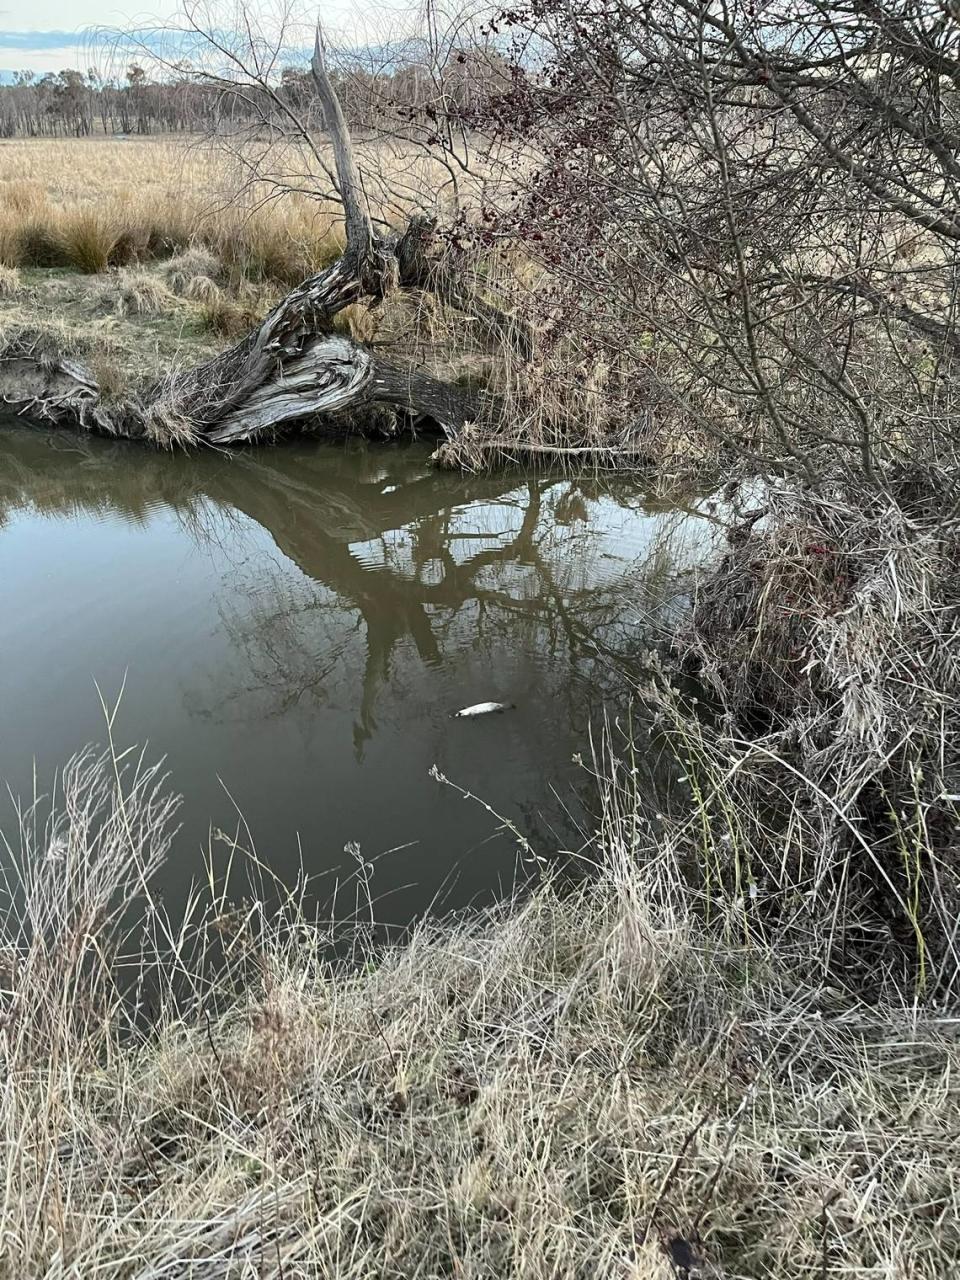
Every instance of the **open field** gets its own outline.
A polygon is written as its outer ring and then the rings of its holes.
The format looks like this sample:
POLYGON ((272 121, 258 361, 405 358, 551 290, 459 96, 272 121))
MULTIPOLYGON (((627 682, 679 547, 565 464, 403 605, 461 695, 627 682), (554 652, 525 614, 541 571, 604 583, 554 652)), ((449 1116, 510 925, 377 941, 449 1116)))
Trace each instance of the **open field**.
POLYGON ((15 207, 18 197, 11 193, 25 191, 28 200, 46 198, 54 206, 89 203, 127 205, 136 198, 208 197, 217 187, 217 155, 198 138, 161 136, 157 137, 4 140, 0 146, 0 189, 4 205, 15 207))
POLYGON ((225 158, 199 139, 73 139, 9 141, 0 146, 0 260, 13 267, 59 267, 90 273, 167 257, 193 243, 205 244, 242 276, 295 284, 335 256, 339 246, 335 208, 330 204, 295 195, 258 212, 257 206, 265 192, 250 191, 240 199, 225 158))
MULTIPOLYGON (((292 285, 330 261, 344 245, 339 231, 343 212, 316 160, 291 145, 273 146, 245 140, 230 148, 187 136, 157 137, 5 140, 0 143, 0 262, 12 267, 60 266, 88 272, 164 257, 192 243, 205 245, 241 275, 292 285), (278 200, 276 182, 288 188, 278 200), (250 177, 254 165, 261 177, 250 177)), ((405 211, 404 189, 417 204, 444 208, 444 169, 413 150, 362 142, 358 149, 374 216, 386 224, 401 222, 405 211)))

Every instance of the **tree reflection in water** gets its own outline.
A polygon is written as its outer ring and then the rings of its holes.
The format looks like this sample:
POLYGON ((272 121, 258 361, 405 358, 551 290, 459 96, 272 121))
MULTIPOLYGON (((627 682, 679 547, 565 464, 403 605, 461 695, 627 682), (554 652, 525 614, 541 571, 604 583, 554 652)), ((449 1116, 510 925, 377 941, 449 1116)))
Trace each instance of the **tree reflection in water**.
MULTIPOLYGON (((282 715, 306 700, 322 705, 349 682, 362 651, 362 677, 355 707, 354 742, 358 757, 378 729, 378 704, 388 683, 396 694, 465 651, 486 665, 489 696, 500 696, 504 650, 527 655, 523 697, 528 701, 564 699, 567 716, 583 712, 588 675, 590 702, 597 703, 623 683, 620 667, 638 647, 638 620, 647 623, 641 637, 666 620, 684 589, 684 568, 703 551, 704 526, 693 527, 684 511, 650 512, 627 484, 539 475, 519 479, 515 474, 452 477, 425 468, 423 457, 396 451, 318 457, 323 469, 298 469, 276 451, 234 464, 208 491, 220 507, 242 513, 269 531, 283 559, 266 579, 261 573, 224 593, 223 618, 256 688, 270 696, 270 713, 282 715)), ((250 686, 226 694, 224 702, 248 696, 250 686)))
MULTIPOLYGON (((142 524, 151 534, 137 546, 105 536, 98 548, 123 547, 123 566, 84 565, 59 602, 59 612, 80 606, 106 573, 117 618, 84 616, 84 649, 75 660, 60 646, 67 676, 88 687, 95 661, 114 671, 136 656, 137 736, 161 733, 181 786, 189 792, 194 833, 216 808, 215 779, 232 778, 253 825, 270 831, 273 850, 302 832, 314 867, 323 867, 357 835, 373 850, 414 838, 422 853, 398 866, 394 876, 434 884, 456 858, 483 849, 464 874, 464 900, 507 873, 509 859, 489 846, 491 821, 425 795, 431 763, 511 815, 546 850, 575 847, 564 812, 582 775, 570 763, 599 711, 622 706, 630 694, 624 671, 682 602, 688 567, 702 559, 713 526, 648 502, 635 479, 515 473, 456 475, 434 471, 419 448, 342 448, 305 444, 233 454, 158 455, 133 446, 4 427, 0 522, 21 512, 142 524), (495 722, 448 722, 447 711, 489 698, 517 703, 517 710, 495 722), (168 566, 155 586, 143 577, 148 563, 168 566), (186 554, 181 589, 170 567, 186 554), (152 690, 148 654, 161 659, 152 690), (169 606, 171 652, 162 653, 169 606), (149 559, 150 548, 163 539, 168 550, 149 559)), ((48 704, 42 727, 23 698, 17 715, 53 759, 84 717, 81 693, 67 716, 48 704)), ((32 622, 10 630, 23 678, 38 679, 30 651, 32 622)), ((56 619, 58 606, 47 601, 40 617, 56 619)), ((44 544, 56 548, 72 536, 66 531, 44 544)), ((194 863, 185 854, 180 873, 186 880, 194 863)), ((29 585, 17 597, 32 607, 29 585)))

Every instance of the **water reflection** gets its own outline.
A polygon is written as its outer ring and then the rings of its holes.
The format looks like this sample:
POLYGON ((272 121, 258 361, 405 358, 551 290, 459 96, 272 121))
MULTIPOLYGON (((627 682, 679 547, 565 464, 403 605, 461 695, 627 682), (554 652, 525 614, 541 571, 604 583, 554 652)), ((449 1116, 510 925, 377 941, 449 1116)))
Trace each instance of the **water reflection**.
POLYGON ((490 697, 509 673, 497 669, 495 653, 507 644, 530 654, 523 694, 536 698, 572 693, 568 677, 577 660, 612 658, 624 652, 623 613, 646 602, 649 614, 660 614, 667 603, 675 554, 669 548, 672 521, 660 522, 640 562, 633 554, 613 570, 613 552, 603 549, 618 530, 603 527, 604 503, 622 515, 617 499, 565 480, 536 478, 517 486, 515 477, 474 478, 452 488, 449 479, 421 473, 409 457, 375 458, 368 474, 317 481, 274 466, 257 468, 253 483, 241 465, 222 478, 217 497, 269 530, 284 559, 300 568, 302 578, 292 579, 284 562, 267 573, 238 570, 239 586, 225 600, 224 621, 262 691, 270 691, 272 714, 283 714, 304 701, 327 702, 344 664, 357 659, 357 629, 362 640, 363 672, 354 718, 354 745, 359 756, 376 731, 383 690, 399 677, 398 655, 415 654, 423 670, 442 667, 455 652, 484 657, 490 697), (626 606, 627 578, 644 580, 643 596, 626 606))
MULTIPOLYGON (((74 653, 68 629, 55 653, 81 683, 108 654, 116 666, 149 652, 152 689, 139 695, 138 717, 163 724, 178 786, 196 785, 194 819, 210 820, 211 779, 223 776, 241 796, 246 817, 275 836, 296 832, 330 848, 315 858, 324 867, 355 837, 376 848, 415 839, 418 851, 393 878, 422 885, 406 899, 418 911, 438 876, 426 864, 470 855, 490 837, 490 814, 427 798, 429 766, 434 763, 555 845, 579 838, 570 829, 572 758, 601 704, 624 699, 622 665, 668 617, 685 589, 684 571, 706 555, 712 526, 645 500, 630 481, 507 473, 469 477, 436 472, 416 449, 342 449, 310 444, 231 455, 161 456, 127 445, 4 428, 0 474, 0 571, 6 538, 29 531, 46 556, 68 555, 77 529, 96 524, 109 530, 110 564, 78 561, 55 606, 61 613, 110 584, 106 616, 86 618, 89 646, 74 653), (450 722, 451 709, 490 698, 517 703, 517 711, 492 723, 450 722)), ((0 653, 28 682, 41 628, 55 615, 43 583, 9 575, 0 581, 0 653)), ((30 749, 62 760, 78 727, 39 717, 30 749)), ((510 860, 487 851, 466 880, 472 894, 495 888, 510 860)), ((0 771, 14 766, 10 734, 0 738, 0 771)), ((24 704, 17 736, 32 732, 24 704)))

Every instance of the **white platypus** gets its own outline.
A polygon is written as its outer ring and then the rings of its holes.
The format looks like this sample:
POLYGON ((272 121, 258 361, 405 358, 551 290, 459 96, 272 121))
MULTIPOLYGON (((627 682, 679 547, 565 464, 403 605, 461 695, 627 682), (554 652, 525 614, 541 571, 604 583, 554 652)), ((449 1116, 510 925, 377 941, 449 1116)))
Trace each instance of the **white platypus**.
POLYGON ((505 711, 509 709, 514 709, 515 704, 490 701, 471 705, 452 713, 453 718, 471 718, 505 711))

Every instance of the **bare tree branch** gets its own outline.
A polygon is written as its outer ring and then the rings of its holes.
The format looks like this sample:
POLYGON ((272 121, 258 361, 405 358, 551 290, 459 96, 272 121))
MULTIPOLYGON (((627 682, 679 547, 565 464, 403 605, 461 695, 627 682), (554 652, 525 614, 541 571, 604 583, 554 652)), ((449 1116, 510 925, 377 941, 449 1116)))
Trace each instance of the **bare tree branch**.
POLYGON ((369 214, 363 198, 360 176, 355 160, 352 142, 339 100, 330 81, 325 61, 321 27, 318 21, 315 37, 315 44, 311 62, 311 72, 320 100, 334 155, 341 201, 343 205, 348 248, 363 262, 370 256, 373 246, 373 234, 369 214))

